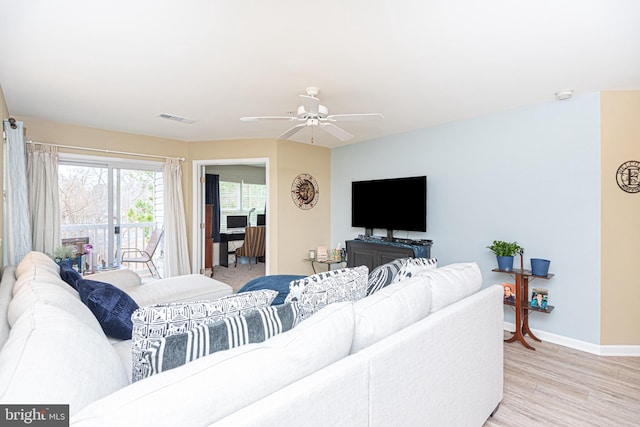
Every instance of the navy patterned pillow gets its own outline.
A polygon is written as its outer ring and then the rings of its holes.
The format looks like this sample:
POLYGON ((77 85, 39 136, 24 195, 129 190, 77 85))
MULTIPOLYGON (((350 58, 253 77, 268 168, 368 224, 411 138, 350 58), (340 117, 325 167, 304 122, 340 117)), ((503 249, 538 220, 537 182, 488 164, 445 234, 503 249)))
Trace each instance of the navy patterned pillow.
POLYGON ((231 317, 209 324, 202 324, 184 333, 161 338, 152 338, 142 356, 142 378, 184 365, 189 362, 215 352, 226 350, 248 344, 262 342, 274 336, 291 329, 297 324, 299 311, 296 304, 284 304, 277 306, 270 306, 255 310, 247 314, 231 317))
POLYGON ((367 295, 370 295, 376 292, 392 283, 401 269, 407 262, 408 258, 401 258, 379 266, 373 269, 368 278, 368 282, 367 295))

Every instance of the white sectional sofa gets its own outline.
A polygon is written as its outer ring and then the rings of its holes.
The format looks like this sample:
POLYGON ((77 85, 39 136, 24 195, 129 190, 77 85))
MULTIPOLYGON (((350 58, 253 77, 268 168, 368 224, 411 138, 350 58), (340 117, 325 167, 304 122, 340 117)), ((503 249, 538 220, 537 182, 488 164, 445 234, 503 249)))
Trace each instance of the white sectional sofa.
MULTIPOLYGON (((126 356, 130 356, 131 341, 114 342, 106 337, 73 289, 54 275, 55 267, 41 259, 5 269, 0 286, 0 301, 9 313, 6 324, 0 328, 0 339, 7 340, 0 352, 0 403, 29 403, 70 404, 72 426, 112 426, 117 425, 224 426, 481 426, 497 407, 503 396, 502 287, 497 284, 480 290, 482 278, 476 263, 453 264, 392 284, 360 301, 333 303, 290 330, 259 344, 251 344, 213 354, 131 384, 126 356), (31 293, 32 301, 16 311, 22 292, 31 293)), ((162 285, 156 295, 151 285, 120 284, 137 302, 144 293, 150 304, 188 298, 188 288, 205 277, 188 276, 169 279, 173 285, 162 285), (184 293, 172 295, 175 286, 184 293)))

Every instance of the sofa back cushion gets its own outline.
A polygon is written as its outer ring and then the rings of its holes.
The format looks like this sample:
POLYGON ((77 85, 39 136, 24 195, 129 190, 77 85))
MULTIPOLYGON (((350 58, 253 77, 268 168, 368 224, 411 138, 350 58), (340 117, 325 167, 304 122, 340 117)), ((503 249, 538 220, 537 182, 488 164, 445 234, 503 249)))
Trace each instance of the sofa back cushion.
POLYGON ((4 403, 24 404, 25 402, 55 404, 69 404, 71 415, 93 401, 99 399, 129 384, 125 370, 114 350, 102 332, 97 332, 66 311, 57 307, 37 301, 32 304, 31 309, 20 317, 13 326, 8 340, 0 352, 0 400, 4 403))
POLYGON ((32 308, 33 304, 37 302, 57 307, 67 312, 75 317, 77 322, 82 323, 102 334, 102 330, 94 315, 91 312, 80 300, 76 291, 66 284, 60 278, 57 282, 33 280, 21 287, 11 300, 8 310, 8 323, 13 326, 22 315, 29 312, 32 308))
POLYGON ((481 288, 482 282, 482 276, 480 268, 476 262, 469 263, 460 263, 450 264, 440 268, 421 271, 417 275, 426 279, 432 291, 432 300, 430 313, 435 312, 464 298, 476 292, 481 288))
POLYGON ((387 286, 367 297, 354 303, 356 328, 354 334, 354 338, 351 349, 352 354, 406 327, 427 316, 431 307, 431 289, 424 278, 414 277, 387 286))
POLYGON ((6 266, 2 272, 2 279, 0 282, 0 350, 8 338, 10 330, 10 325, 8 321, 8 310, 12 295, 13 284, 15 283, 15 266, 6 266))
POLYGON ((38 273, 51 275, 50 276, 59 278, 59 267, 50 257, 41 252, 36 251, 32 251, 25 255, 16 267, 15 275, 18 280, 24 273, 29 274, 32 276, 38 273))
MULTIPOLYGON (((182 366, 135 383, 87 407, 72 420, 75 427, 102 425, 145 425, 150 422, 148 416, 152 414, 165 425, 208 425, 290 384, 339 360, 348 355, 353 337, 354 317, 352 303, 346 302, 330 305, 293 329, 258 344, 252 344, 212 354, 182 366)), ((299 421, 304 425, 304 418, 299 421)))

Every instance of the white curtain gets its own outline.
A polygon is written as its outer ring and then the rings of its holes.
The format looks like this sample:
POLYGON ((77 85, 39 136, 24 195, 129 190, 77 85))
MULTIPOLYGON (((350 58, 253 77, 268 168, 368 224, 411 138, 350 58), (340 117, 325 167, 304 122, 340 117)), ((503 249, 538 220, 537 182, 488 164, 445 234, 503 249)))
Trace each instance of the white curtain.
POLYGON ((27 145, 27 171, 29 194, 30 222, 32 233, 32 249, 49 254, 53 254, 54 249, 60 245, 60 236, 61 232, 58 181, 58 161, 57 148, 53 145, 32 143, 27 145))
POLYGON ((187 274, 191 274, 188 250, 186 222, 182 189, 182 171, 179 159, 168 159, 163 167, 163 177, 165 202, 164 206, 165 210, 165 238, 164 244, 165 252, 165 276, 169 277, 187 274))
POLYGON ((4 227, 5 243, 4 264, 17 265, 20 261, 31 249, 31 236, 29 218, 28 195, 26 168, 25 146, 23 130, 23 123, 19 121, 14 122, 14 130, 7 120, 4 120, 4 129, 6 133, 5 169, 5 187, 6 191, 5 208, 5 222, 4 227))

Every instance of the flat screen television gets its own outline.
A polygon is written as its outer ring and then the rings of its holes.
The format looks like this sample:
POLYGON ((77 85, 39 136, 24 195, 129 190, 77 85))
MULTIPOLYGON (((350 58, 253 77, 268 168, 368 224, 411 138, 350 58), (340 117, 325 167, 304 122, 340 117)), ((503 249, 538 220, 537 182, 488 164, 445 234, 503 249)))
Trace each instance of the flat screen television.
POLYGON ((394 230, 415 231, 426 232, 427 204, 427 181, 426 176, 417 176, 409 177, 352 182, 352 227, 365 227, 365 235, 371 235, 373 228, 380 228, 387 229, 387 237, 391 238, 394 230))

